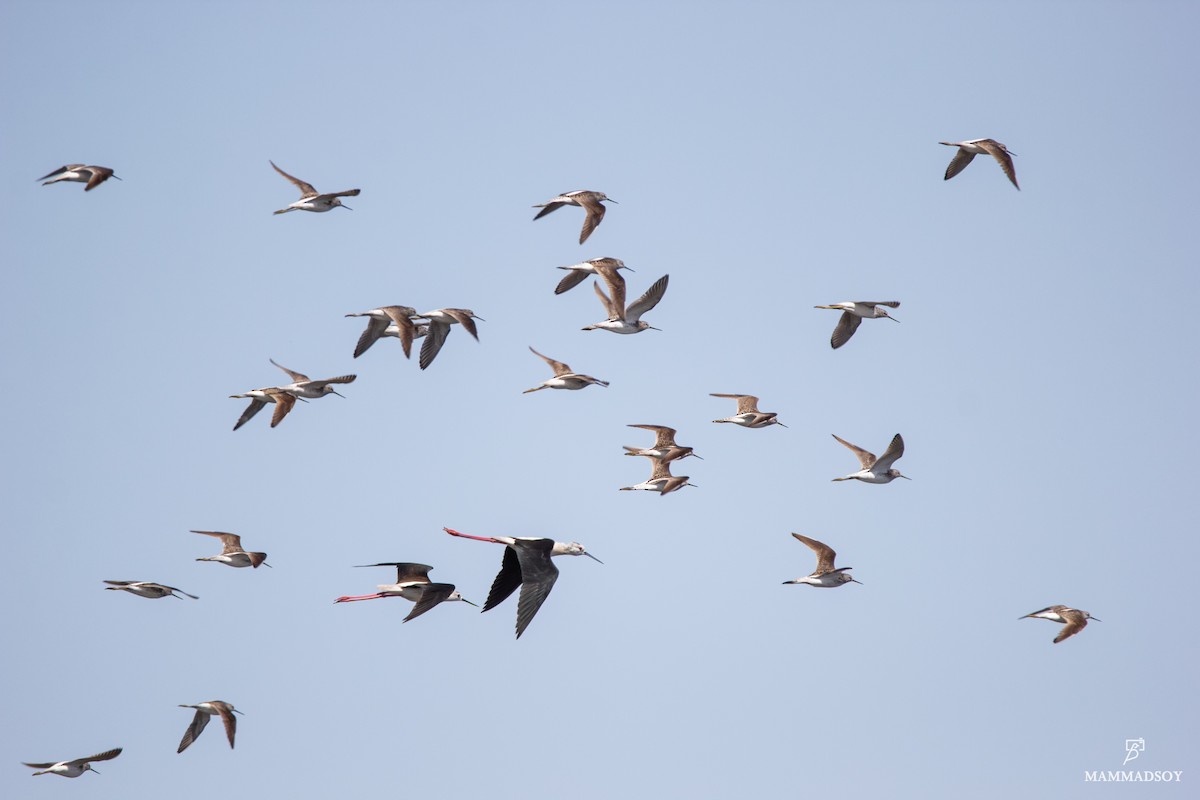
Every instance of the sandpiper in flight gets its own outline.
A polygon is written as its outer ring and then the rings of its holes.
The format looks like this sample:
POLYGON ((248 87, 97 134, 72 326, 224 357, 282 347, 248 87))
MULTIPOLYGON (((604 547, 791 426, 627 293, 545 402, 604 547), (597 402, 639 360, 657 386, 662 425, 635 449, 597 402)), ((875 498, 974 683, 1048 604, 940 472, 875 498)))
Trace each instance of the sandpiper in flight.
POLYGON ((197 710, 191 724, 188 726, 176 752, 181 753, 196 740, 207 725, 212 716, 221 716, 231 749, 233 749, 236 730, 236 718, 233 713, 242 714, 230 704, 223 701, 215 700, 193 705, 179 703, 179 707, 192 708, 197 710))
POLYGON ((345 398, 333 388, 332 384, 345 384, 352 383, 358 377, 353 374, 340 376, 328 379, 312 380, 306 375, 287 368, 270 359, 271 363, 292 377, 293 383, 277 388, 298 398, 313 399, 320 398, 329 394, 333 394, 345 398))
POLYGON ((831 337, 831 345, 834 350, 844 345, 852 337, 864 318, 887 318, 897 322, 882 306, 896 308, 901 304, 897 301, 852 301, 826 305, 819 305, 814 308, 837 310, 843 311, 831 337))
POLYGON ((461 601, 473 606, 477 606, 463 597, 453 584, 443 583, 432 583, 428 576, 431 566, 412 562, 381 562, 360 567, 379 567, 388 566, 395 567, 397 571, 397 580, 394 584, 380 585, 377 593, 359 596, 343 596, 336 599, 335 603, 349 602, 394 597, 402 597, 415 603, 414 608, 401 622, 410 621, 443 602, 454 601, 461 601))
POLYGON ((118 591, 123 590, 145 598, 159 599, 170 596, 182 599, 175 592, 185 595, 193 599, 200 599, 195 596, 176 588, 156 583, 136 581, 117 581, 105 580, 104 583, 111 584, 104 589, 118 591))
POLYGON ((659 303, 666 291, 670 275, 663 275, 639 298, 627 307, 625 303, 626 299, 626 285, 622 276, 614 269, 607 269, 599 273, 609 288, 609 296, 601 289, 598 282, 593 283, 594 290, 605 308, 608 315, 606 321, 584 327, 582 330, 605 330, 620 334, 635 334, 648 329, 660 330, 641 320, 641 316, 651 310, 659 303))
POLYGON ((296 210, 301 210, 313 212, 326 212, 335 207, 340 207, 352 210, 341 202, 340 197, 352 197, 360 194, 360 189, 354 189, 333 193, 318 193, 313 186, 285 172, 271 161, 272 167, 281 175, 296 186, 301 191, 301 199, 284 208, 273 212, 277 215, 296 210))
POLYGON ((850 582, 860 583, 846 572, 853 568, 849 567, 834 568, 836 553, 833 549, 823 543, 816 540, 793 532, 792 536, 813 550, 817 556, 817 566, 813 573, 805 577, 783 582, 785 584, 805 584, 820 588, 835 588, 850 582))
POLYGON ((39 770, 32 775, 53 774, 69 778, 76 778, 89 771, 101 774, 90 766, 90 762, 111 760, 121 754, 123 748, 115 748, 94 756, 67 761, 39 763, 21 762, 26 766, 39 770))
POLYGON ((604 257, 589 260, 568 266, 561 266, 557 269, 567 270, 569 274, 563 277, 555 289, 555 295, 564 293, 585 280, 588 275, 602 275, 605 270, 615 271, 620 269, 633 270, 625 265, 621 259, 604 257))
POLYGON ((37 180, 44 181, 43 186, 64 181, 86 183, 84 191, 90 191, 111 177, 121 180, 110 168, 97 166, 90 166, 79 164, 73 164, 64 166, 45 175, 37 180))
POLYGON ((602 564, 599 559, 587 552, 583 545, 574 542, 564 543, 545 538, 527 537, 484 537, 469 535, 447 528, 443 529, 450 535, 506 545, 501 570, 495 578, 483 608, 484 612, 498 605, 520 587, 521 591, 518 603, 516 630, 516 639, 520 637, 544 602, 558 577, 559 571, 550 559, 554 555, 585 555, 602 564))
POLYGON ((762 412, 757 409, 758 397, 749 395, 738 394, 710 393, 710 396, 738 400, 737 413, 730 417, 713 420, 714 423, 731 423, 750 428, 763 428, 772 425, 787 427, 777 419, 777 414, 773 412, 762 412))
POLYGON ((584 208, 586 213, 579 240, 580 245, 584 243, 604 217, 606 209, 601 201, 618 202, 609 198, 602 192, 586 190, 577 190, 559 195, 544 203, 532 206, 543 209, 534 217, 534 221, 566 205, 578 206, 584 208))
POLYGON ((239 535, 225 532, 193 530, 189 532, 218 538, 222 541, 223 549, 220 555, 195 559, 199 561, 211 561, 223 563, 236 568, 252 567, 257 569, 260 565, 270 567, 265 561, 267 554, 262 552, 247 552, 242 547, 239 535))
POLYGON ((478 332, 474 320, 485 321, 470 309, 450 308, 442 308, 414 316, 428 320, 428 328, 419 356, 419 367, 423 370, 429 366, 440 351, 446 340, 453 324, 460 324, 475 340, 479 341, 478 332))
POLYGON ((388 331, 395 327, 395 335, 400 341, 406 358, 410 357, 412 343, 415 336, 415 326, 410 318, 416 314, 415 309, 407 306, 391 305, 356 313, 346 314, 345 317, 369 317, 367 327, 358 340, 353 356, 357 358, 364 353, 380 338, 390 335, 388 331))
POLYGON ((834 438, 855 453, 859 460, 861 467, 859 471, 843 477, 831 479, 835 482, 854 479, 873 484, 886 484, 897 478, 910 479, 891 466, 904 454, 904 443, 900 434, 896 434, 883 455, 879 457, 835 435, 834 438))
POLYGON ((1094 617, 1088 612, 1061 605, 1054 605, 1026 615, 1018 619, 1031 618, 1038 618, 1045 619, 1055 622, 1065 624, 1064 628, 1056 637, 1053 642, 1057 644, 1081 631, 1088 624, 1088 620, 1103 621, 1094 617))
POLYGON ((623 446, 628 456, 645 456, 668 462, 691 456, 703 459, 693 452, 693 448, 675 444, 676 429, 665 426, 646 424, 630 424, 626 426, 656 432, 655 444, 648 448, 639 448, 628 446, 623 446))
POLYGON ((641 490, 657 492, 662 496, 687 486, 697 486, 689 482, 689 476, 675 476, 671 474, 669 461, 647 456, 653 463, 652 475, 649 479, 641 483, 627 487, 622 487, 620 491, 633 490, 641 490))
POLYGON ((242 394, 230 395, 231 399, 252 399, 232 429, 236 431, 252 418, 269 403, 276 404, 270 425, 273 429, 285 418, 295 405, 297 398, 280 387, 268 387, 249 391, 242 394))
POLYGON ((605 387, 609 386, 609 382, 600 380, 588 375, 574 373, 568 365, 545 356, 530 346, 530 351, 546 362, 554 372, 554 377, 547 380, 540 385, 526 390, 522 393, 535 392, 545 388, 572 390, 579 390, 593 384, 597 384, 605 387))
POLYGON ((973 159, 977 155, 984 154, 991 155, 999 164, 1008 178, 1016 188, 1020 189, 1016 176, 1011 156, 1017 155, 1007 149, 1006 146, 992 139, 985 138, 958 142, 939 142, 940 144, 959 148, 949 164, 945 173, 944 180, 948 180, 960 173, 973 159))

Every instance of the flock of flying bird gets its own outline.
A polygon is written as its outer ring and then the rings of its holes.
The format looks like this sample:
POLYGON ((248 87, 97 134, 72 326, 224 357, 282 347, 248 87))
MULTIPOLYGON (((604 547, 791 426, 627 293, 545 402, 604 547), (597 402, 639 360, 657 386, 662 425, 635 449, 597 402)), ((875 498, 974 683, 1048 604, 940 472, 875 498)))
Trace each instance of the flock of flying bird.
MULTIPOLYGON (((501 566, 481 611, 493 609, 519 589, 515 635, 520 638, 550 593, 559 573, 552 559, 563 555, 594 557, 582 544, 535 537, 483 537, 443 528, 448 535, 505 545, 501 566)), ((352 357, 358 358, 382 338, 397 338, 407 359, 415 340, 423 339, 418 361, 422 370, 428 368, 444 345, 453 325, 459 325, 478 342, 477 315, 469 309, 443 308, 421 313, 409 306, 391 305, 345 315, 367 318, 367 326, 357 341, 352 357)), ((619 259, 605 257, 558 268, 568 271, 553 291, 560 295, 594 275, 593 288, 607 314, 605 320, 582 328, 630 335, 654 328, 641 318, 663 299, 670 276, 662 275, 634 302, 626 303, 626 283, 620 271, 630 269, 619 259)), ((380 586, 375 594, 337 597, 335 604, 399 596, 414 603, 404 622, 412 621, 443 602, 467 601, 453 584, 431 582, 429 565, 409 562, 380 562, 362 567, 391 567, 397 570, 397 582, 380 586)), ((291 378, 291 383, 251 390, 231 397, 251 400, 234 426, 236 431, 269 404, 275 405, 270 427, 277 426, 298 402, 339 394, 334 387, 351 383, 357 378, 352 374, 316 380, 270 360, 291 378)), ((629 424, 656 434, 650 447, 624 446, 625 455, 645 457, 653 463, 650 479, 621 489, 651 491, 664 496, 691 484, 688 476, 672 476, 670 464, 697 455, 691 447, 677 444, 675 428, 653 424, 629 424)), ((904 440, 897 433, 880 457, 835 435, 859 460, 860 470, 832 480, 884 484, 905 477, 893 465, 904 455, 904 440)), ((848 343, 864 319, 892 318, 886 309, 899 307, 899 301, 851 301, 814 307, 842 312, 830 341, 834 350, 848 343)), ((616 202, 600 191, 581 190, 560 194, 539 205, 535 221, 564 206, 580 207, 586 212, 578 243, 584 243, 605 217, 605 202, 616 202)), ((815 539, 793 532, 795 538, 813 551, 818 562, 812 574, 784 582, 831 589, 858 581, 848 574, 849 567, 835 567, 835 550, 815 539)), ((1019 191, 1010 150, 992 138, 939 143, 958 148, 945 173, 945 181, 957 175, 979 154, 991 155, 1019 191)), ((237 709, 223 700, 179 706, 196 710, 176 752, 189 748, 214 715, 221 717, 231 749, 234 745, 237 709)), ((277 215, 293 211, 326 212, 344 205, 340 198, 359 196, 359 189, 320 194, 313 186, 285 172, 271 161, 271 166, 300 190, 301 199, 273 213, 277 215)), ((240 568, 266 566, 267 553, 245 551, 237 534, 213 531, 191 531, 221 540, 221 554, 197 559, 240 568)), ((712 421, 756 429, 784 425, 774 412, 760 412, 755 395, 712 393, 713 397, 737 400, 736 414, 712 421)), ((580 390, 592 385, 609 386, 608 382, 582 373, 529 347, 530 351, 549 366, 555 375, 524 393, 548 389, 580 390)), ((51 774, 74 778, 94 769, 90 763, 115 759, 123 750, 118 747, 89 757, 57 762, 22 762, 38 775, 51 774)), ((1093 617, 1087 612, 1059 604, 1020 617, 1045 619, 1065 625, 1053 642, 1059 643, 1082 630, 1093 617)), ((64 181, 85 183, 89 192, 115 174, 107 167, 70 164, 37 179, 47 185, 64 181)), ((109 589, 152 599, 198 597, 168 585, 139 581, 104 581, 109 589)))

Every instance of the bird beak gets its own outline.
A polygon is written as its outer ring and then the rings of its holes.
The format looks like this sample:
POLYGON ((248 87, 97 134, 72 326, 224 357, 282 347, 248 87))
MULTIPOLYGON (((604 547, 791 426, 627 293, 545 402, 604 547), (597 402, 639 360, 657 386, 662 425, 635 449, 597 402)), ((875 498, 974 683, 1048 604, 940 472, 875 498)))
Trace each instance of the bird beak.
POLYGON ((895 322, 899 322, 899 320, 898 320, 893 317, 889 316, 885 317, 895 322))
POLYGON ((1097 618, 1093 617, 1089 617, 1089 620, 1092 621, 1102 621, 1097 618))
POLYGON ((477 316, 478 315, 473 315, 473 318, 480 321, 487 321, 482 318, 477 316))
POLYGON ((785 427, 785 428, 789 427, 782 423, 777 421, 776 424, 780 425, 781 427, 785 427))
POLYGON ((478 605, 464 598, 460 598, 462 601, 474 607, 479 607, 478 605))
POLYGON ((897 476, 908 480, 913 480, 907 476, 901 474, 897 476))
POLYGON ((339 204, 339 206, 347 210, 354 210, 350 207, 346 206, 343 204, 339 204))
POLYGON ((658 331, 662 331, 663 330, 656 327, 647 325, 647 329, 649 329, 658 331))
POLYGON ((231 708, 231 710, 235 713, 239 714, 244 715, 244 713, 240 711, 235 708, 231 708))
POLYGON ((335 390, 331 389, 331 393, 336 395, 345 399, 345 397, 335 390))
POLYGON ((618 202, 611 198, 606 198, 606 201, 619 204, 618 202))
POLYGON ((591 558, 599 563, 603 564, 604 563, 590 553, 585 551, 583 554, 591 558))
POLYGON ((858 583, 863 586, 862 582, 858 581, 855 579, 851 578, 851 582, 858 583))

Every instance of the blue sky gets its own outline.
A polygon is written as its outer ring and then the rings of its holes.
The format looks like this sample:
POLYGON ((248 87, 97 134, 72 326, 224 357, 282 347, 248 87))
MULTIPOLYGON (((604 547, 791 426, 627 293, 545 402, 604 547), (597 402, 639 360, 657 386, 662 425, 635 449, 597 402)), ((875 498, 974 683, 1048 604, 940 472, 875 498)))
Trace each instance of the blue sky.
POLYGON ((177 800, 212 796, 216 779, 238 796, 411 793, 508 798, 710 797, 829 793, 900 797, 1094 797, 1083 771, 1121 768, 1125 739, 1144 737, 1147 749, 1128 769, 1196 770, 1195 514, 1186 464, 1196 449, 1196 162, 1186 144, 1197 123, 1194 3, 955 4, 611 3, 178 4, 9 3, 0 13, 0 83, 6 103, 0 328, 11 387, 3 396, 8 576, 0 596, 8 651, 0 796, 162 792, 177 800), (354 564, 417 560, 480 604, 501 562, 500 546, 446 537, 440 529, 581 541, 605 563, 560 558, 560 581, 523 638, 514 642, 515 599, 486 614, 452 603, 402 626, 406 600, 333 605, 392 577, 354 564), (474 309, 482 318, 478 343, 456 330, 424 373, 389 340, 352 359, 362 323, 343 315, 389 303, 474 309), (647 319, 662 330, 624 337, 580 330, 604 313, 586 286, 554 297, 560 266, 603 255, 626 260, 631 297, 668 273, 671 287, 647 319), (268 358, 318 378, 356 372, 344 395, 301 405, 274 431, 266 414, 231 433, 245 403, 226 396, 284 380, 268 358), (616 490, 646 479, 650 466, 620 450, 651 439, 627 423, 670 424, 705 459, 683 462, 696 487, 666 497, 616 490), (855 466, 833 433, 877 452, 899 431, 908 445, 898 468, 914 479, 883 486, 830 482, 855 466), (603 190, 619 202, 582 248, 577 208, 532 223, 535 204, 569 189, 603 190), (829 543, 862 583, 831 591, 780 585, 813 569, 793 530, 829 543), (838 315, 812 306, 854 299, 900 299, 899 324, 868 321, 840 351, 827 344, 838 315), (245 712, 233 753, 214 726, 182 756, 174 753, 196 702, 223 698, 245 712), (944 183, 950 140, 993 136, 1015 151, 1019 193, 985 157, 944 183), (267 159, 325 191, 361 187, 348 213, 270 215, 297 198, 267 159), (234 530, 275 567, 251 572, 193 560, 217 549, 188 529, 234 530), (754 393, 790 427, 747 430, 710 423, 733 409, 710 392, 754 393), (29 774, 18 762, 73 758, 117 746, 126 752, 75 783, 29 774), (1087 609, 1104 621, 1055 646, 1056 625, 1017 617, 1056 602, 1087 609), (612 386, 521 395, 550 374, 528 345, 612 386), (113 166, 122 182, 38 186, 36 176, 71 161, 113 166), (102 579, 164 581, 202 599, 152 601, 102 590, 102 579))

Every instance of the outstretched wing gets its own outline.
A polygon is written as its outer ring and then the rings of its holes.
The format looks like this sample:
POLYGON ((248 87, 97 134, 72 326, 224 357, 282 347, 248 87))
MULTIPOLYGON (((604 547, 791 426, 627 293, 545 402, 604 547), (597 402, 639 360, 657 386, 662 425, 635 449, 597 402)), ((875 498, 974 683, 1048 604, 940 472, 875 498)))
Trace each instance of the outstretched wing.
POLYGON ((833 434, 834 438, 852 451, 858 457, 862 469, 869 469, 875 464, 877 460, 875 455, 833 434))
POLYGON ((946 170, 944 180, 949 180, 961 172, 974 158, 974 154, 963 149, 959 148, 953 157, 946 170))
POLYGON ((297 178, 287 173, 270 161, 273 168, 281 175, 296 186, 301 191, 301 199, 305 199, 311 197, 315 197, 318 193, 312 185, 297 178))
POLYGON ((522 574, 520 562, 516 552, 511 546, 505 546, 501 569, 494 580, 482 610, 486 611, 498 605, 509 597, 522 584, 522 574))
POLYGON ((1000 165, 1006 175, 1016 188, 1020 189, 1015 173, 1014 165, 1010 154, 1003 146, 991 139, 987 139, 976 143, 977 145, 987 151, 1000 165))
POLYGON ((900 434, 896 434, 883 454, 879 457, 875 463, 875 467, 880 471, 885 472, 891 469, 894 462, 904 455, 904 443, 900 434))
POLYGON ((197 710, 191 723, 186 730, 177 750, 177 753, 181 753, 195 741, 205 728, 209 722, 210 715, 203 711, 197 710))
POLYGON ((822 574, 833 571, 835 561, 836 553, 832 548, 817 540, 795 533, 791 533, 794 537, 814 551, 817 557, 817 567, 813 574, 822 574))
POLYGON ((837 349, 846 343, 850 339, 861 323, 862 318, 846 310, 841 316, 831 338, 831 345, 833 349, 837 349))
POLYGON ((294 407, 296 402, 296 396, 282 392, 275 395, 275 408, 271 422, 270 427, 274 428, 286 417, 294 407))
POLYGON ((639 299, 629 306, 626 312, 626 320, 630 322, 637 322, 642 315, 655 307, 663 297, 669 281, 669 275, 664 275, 651 286, 639 299))
POLYGON ((575 199, 586 210, 586 216, 581 231, 579 243, 583 244, 602 220, 607 208, 598 200, 589 196, 580 196, 575 199))
POLYGON ((455 585, 440 583, 430 583, 425 585, 419 598, 411 611, 401 622, 407 622, 421 615, 447 599, 455 589, 455 585))
POLYGON ((294 382, 302 382, 310 380, 308 376, 285 367, 279 364, 272 359, 269 359, 272 364, 283 371, 291 377, 294 382))
POLYGON ((562 362, 550 358, 540 353, 530 346, 530 351, 546 362, 553 370, 556 377, 568 374, 573 374, 569 366, 562 362))

